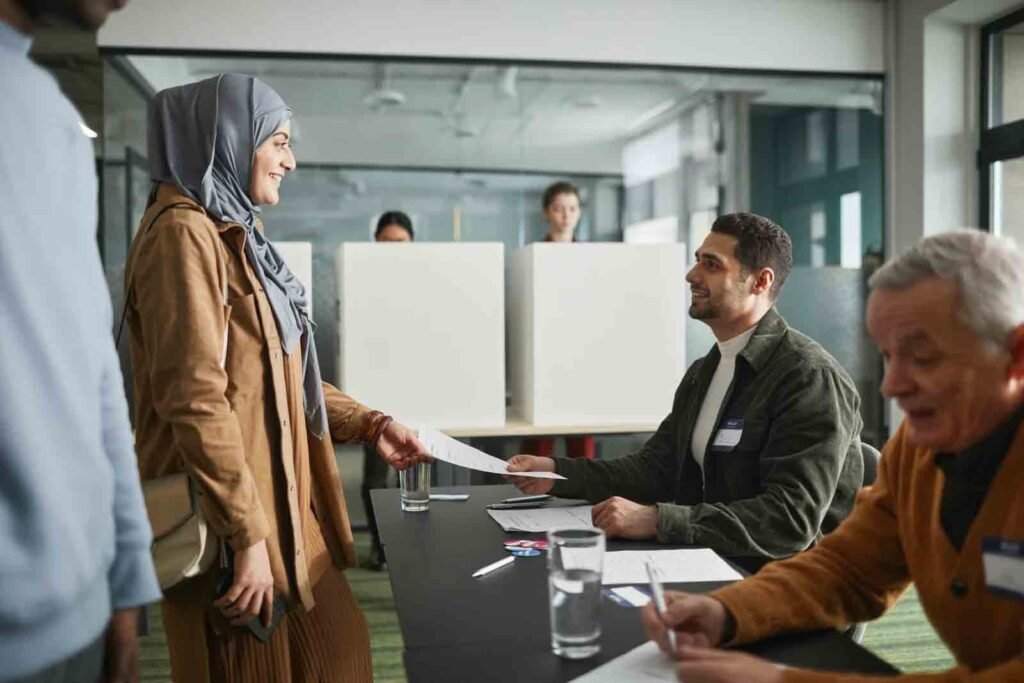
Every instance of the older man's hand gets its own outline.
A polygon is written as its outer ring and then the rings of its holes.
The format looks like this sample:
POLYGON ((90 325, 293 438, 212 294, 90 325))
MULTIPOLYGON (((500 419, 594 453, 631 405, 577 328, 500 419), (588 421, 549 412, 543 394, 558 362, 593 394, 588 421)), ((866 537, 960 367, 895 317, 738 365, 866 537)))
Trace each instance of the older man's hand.
POLYGON ((675 631, 677 644, 713 647, 721 644, 729 616, 723 604, 716 599, 703 595, 694 595, 676 591, 665 591, 666 611, 660 615, 652 602, 641 609, 641 618, 648 638, 657 643, 662 651, 671 656, 678 656, 670 647, 667 634, 670 628, 675 631))
POLYGON ((744 683, 782 683, 784 667, 745 653, 685 645, 680 647, 679 656, 681 662, 677 667, 677 672, 680 682, 691 683, 733 683, 742 681, 744 683))
POLYGON ((657 534, 658 513, 656 506, 645 506, 621 497, 613 497, 593 506, 592 517, 594 525, 603 530, 608 537, 613 538, 618 537, 635 540, 643 540, 655 538, 657 534))
POLYGON ((530 495, 548 494, 553 489, 554 481, 550 479, 527 477, 515 477, 514 472, 555 472, 555 462, 552 458, 520 454, 514 456, 508 460, 507 470, 510 474, 502 476, 524 493, 530 495))

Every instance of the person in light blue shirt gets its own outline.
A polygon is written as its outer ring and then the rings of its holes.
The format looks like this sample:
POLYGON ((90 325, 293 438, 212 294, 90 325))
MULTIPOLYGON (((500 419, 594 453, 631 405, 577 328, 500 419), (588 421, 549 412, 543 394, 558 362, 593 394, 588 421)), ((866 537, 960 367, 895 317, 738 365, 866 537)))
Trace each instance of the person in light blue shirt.
POLYGON ((96 243, 97 183, 91 146, 80 127, 80 118, 50 75, 29 61, 30 34, 41 18, 55 16, 95 29, 122 0, 0 0, 0 129, 4 138, 0 150, 0 682, 65 683, 138 680, 138 608, 161 598, 150 556, 151 533, 143 502, 122 380, 111 332, 113 314, 96 243))

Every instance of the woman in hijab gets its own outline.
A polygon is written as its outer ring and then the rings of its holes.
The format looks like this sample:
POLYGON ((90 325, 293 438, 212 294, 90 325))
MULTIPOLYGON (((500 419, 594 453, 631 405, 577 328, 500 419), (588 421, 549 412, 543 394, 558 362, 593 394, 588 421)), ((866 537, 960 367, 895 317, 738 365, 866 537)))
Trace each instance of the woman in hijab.
POLYGON ((137 449, 143 481, 185 471, 194 483, 206 521, 233 555, 233 568, 225 577, 213 569, 167 590, 162 610, 174 681, 372 681, 367 625, 340 570, 355 563, 354 547, 332 441, 370 443, 389 464, 401 469, 426 456, 412 432, 387 416, 367 408, 320 379, 306 292, 264 234, 258 205, 277 203, 281 180, 297 166, 290 145, 292 113, 275 91, 257 79, 239 75, 225 75, 156 93, 150 110, 149 155, 154 192, 126 263, 127 320, 133 366, 137 449), (281 598, 288 611, 265 643, 253 636, 259 625, 272 623, 274 598, 281 598))

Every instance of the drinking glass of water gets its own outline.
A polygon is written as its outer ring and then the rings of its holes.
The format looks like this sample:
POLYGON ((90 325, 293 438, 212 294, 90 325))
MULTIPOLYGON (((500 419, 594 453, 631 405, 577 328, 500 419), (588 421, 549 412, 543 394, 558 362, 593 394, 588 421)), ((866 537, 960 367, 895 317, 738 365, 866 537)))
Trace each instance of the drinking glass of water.
POLYGON ((584 659, 600 652, 599 638, 601 633, 599 611, 605 536, 599 529, 565 529, 548 531, 548 575, 552 649, 555 654, 570 659, 584 659))
POLYGON ((431 468, 429 462, 421 462, 399 472, 401 496, 401 510, 411 512, 417 512, 428 511, 429 505, 431 468))

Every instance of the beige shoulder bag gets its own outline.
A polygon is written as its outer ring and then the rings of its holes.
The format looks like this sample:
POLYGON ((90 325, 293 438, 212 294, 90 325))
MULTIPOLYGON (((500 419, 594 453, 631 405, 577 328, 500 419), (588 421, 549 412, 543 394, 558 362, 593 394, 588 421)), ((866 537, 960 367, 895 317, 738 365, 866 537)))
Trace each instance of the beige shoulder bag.
MULTIPOLYGON (((197 485, 186 471, 142 482, 143 495, 153 534, 151 550, 160 588, 166 590, 184 580, 204 573, 215 564, 223 545, 208 526, 199 506, 197 485)), ((127 314, 132 277, 129 273, 124 306, 117 337, 119 345, 127 314)), ((223 346, 220 362, 223 369, 226 359, 228 329, 225 325, 223 346)), ((227 307, 227 279, 225 273, 222 277, 223 287, 223 302, 227 307)), ((153 218, 146 230, 150 229, 162 212, 153 218)), ((163 210, 185 205, 189 204, 172 204, 163 210)))

